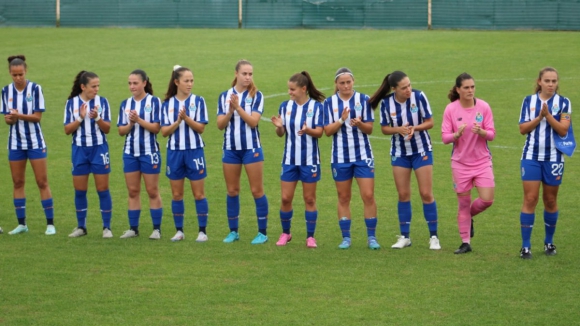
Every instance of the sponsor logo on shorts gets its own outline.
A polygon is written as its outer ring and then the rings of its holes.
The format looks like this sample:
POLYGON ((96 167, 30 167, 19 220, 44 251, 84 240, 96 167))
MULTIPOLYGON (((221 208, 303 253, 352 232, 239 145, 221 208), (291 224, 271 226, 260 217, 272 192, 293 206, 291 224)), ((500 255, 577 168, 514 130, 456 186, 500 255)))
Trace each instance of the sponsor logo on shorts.
POLYGON ((333 168, 333 175, 336 179, 337 176, 337 172, 335 168, 333 168))
POLYGON ((522 177, 525 176, 525 169, 523 166, 521 169, 521 175, 522 177))
POLYGON ((257 157, 255 158, 259 157, 260 154, 258 153, 254 153, 254 157, 257 157))
POLYGON ((167 175, 170 175, 171 173, 170 167, 168 166, 167 165, 166 170, 167 175))
POLYGON ((313 173, 312 176, 312 178, 316 178, 317 177, 317 173, 313 173))
POLYGON ((425 156, 422 157, 423 162, 424 161, 426 161, 430 158, 429 157, 425 155, 425 156))
POLYGON ((158 167, 158 166, 156 163, 154 166, 153 164, 153 169, 157 169, 158 167))
POLYGON ((558 180, 561 180, 561 176, 558 176, 557 175, 556 180, 560 181, 558 180))
POLYGON ((201 169, 199 173, 200 175, 204 173, 204 169, 201 169))

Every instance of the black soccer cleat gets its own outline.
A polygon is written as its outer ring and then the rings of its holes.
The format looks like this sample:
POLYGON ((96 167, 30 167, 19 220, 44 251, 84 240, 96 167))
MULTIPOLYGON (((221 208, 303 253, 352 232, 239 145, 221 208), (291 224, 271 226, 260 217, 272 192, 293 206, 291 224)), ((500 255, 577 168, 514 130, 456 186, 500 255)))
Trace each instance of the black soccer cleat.
POLYGON ((454 254, 462 254, 473 251, 472 250, 471 247, 469 243, 462 243, 460 247, 456 250, 455 249, 454 254))
POLYGON ((525 259, 532 259, 532 254, 529 248, 525 247, 522 247, 520 251, 520 258, 525 259))
POLYGON ((556 246, 550 243, 546 244, 545 243, 544 250, 546 255, 549 256, 553 256, 557 254, 556 250, 556 246))

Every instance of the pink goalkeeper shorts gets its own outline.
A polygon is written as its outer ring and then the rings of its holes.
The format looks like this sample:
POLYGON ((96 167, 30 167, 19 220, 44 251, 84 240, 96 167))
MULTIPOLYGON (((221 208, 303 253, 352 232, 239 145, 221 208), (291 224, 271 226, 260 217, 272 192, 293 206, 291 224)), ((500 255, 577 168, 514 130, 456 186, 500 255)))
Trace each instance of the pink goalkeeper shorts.
POLYGON ((456 193, 462 193, 471 190, 474 186, 477 187, 492 188, 495 186, 492 162, 489 162, 479 167, 452 167, 453 186, 456 193))

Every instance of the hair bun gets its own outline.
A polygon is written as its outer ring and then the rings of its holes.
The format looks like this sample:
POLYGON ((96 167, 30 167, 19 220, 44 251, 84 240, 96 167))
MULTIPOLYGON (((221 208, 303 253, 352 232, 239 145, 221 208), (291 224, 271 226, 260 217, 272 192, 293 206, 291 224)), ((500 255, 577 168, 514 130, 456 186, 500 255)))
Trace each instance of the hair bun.
POLYGON ((175 71, 179 69, 180 68, 182 67, 179 65, 174 65, 173 67, 173 71, 175 71))

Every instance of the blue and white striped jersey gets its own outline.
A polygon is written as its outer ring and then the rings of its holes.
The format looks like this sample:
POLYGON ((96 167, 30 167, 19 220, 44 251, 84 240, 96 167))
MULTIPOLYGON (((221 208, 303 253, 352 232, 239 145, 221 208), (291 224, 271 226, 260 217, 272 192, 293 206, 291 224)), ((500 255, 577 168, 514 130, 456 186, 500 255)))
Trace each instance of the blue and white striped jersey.
MULTIPOLYGON (((208 124, 208 116, 206 104, 204 98, 193 94, 191 94, 186 100, 182 101, 178 100, 175 96, 163 102, 161 113, 161 126, 169 126, 178 120, 179 110, 184 109, 189 117, 195 121, 204 124, 208 124)), ((174 133, 170 135, 167 144, 167 148, 173 150, 183 150, 203 148, 205 145, 199 133, 189 127, 185 121, 182 121, 174 133)))
POLYGON ((320 156, 318 144, 318 139, 306 134, 298 135, 298 131, 300 131, 305 123, 310 128, 323 127, 323 107, 321 103, 310 99, 303 105, 299 105, 292 100, 283 102, 279 109, 279 114, 285 129, 285 148, 282 163, 286 165, 291 165, 308 166, 320 164, 320 156))
MULTIPOLYGON (((553 137, 553 129, 544 117, 536 128, 527 135, 521 159, 555 162, 564 162, 563 156, 556 148, 553 137)), ((540 115, 542 104, 546 102, 549 109, 556 120, 560 121, 562 113, 572 114, 572 109, 571 104, 568 98, 555 94, 548 101, 542 101, 537 93, 526 97, 523 101, 520 114, 520 124, 530 121, 540 115)))
POLYGON ((359 161, 363 161, 374 158, 368 135, 363 133, 356 127, 350 126, 350 119, 360 117, 363 122, 374 122, 374 112, 368 104, 369 96, 355 91, 352 97, 346 101, 342 100, 338 95, 338 93, 328 98, 324 102, 324 126, 328 125, 337 121, 341 118, 342 113, 345 108, 350 108, 349 117, 337 132, 333 135, 331 163, 349 163, 359 161))
MULTIPOLYGON (((136 111, 141 119, 147 122, 154 123, 160 123, 160 116, 161 102, 159 98, 148 94, 142 100, 138 101, 131 97, 121 103, 117 122, 117 126, 124 126, 129 124, 129 117, 130 111, 136 111)), ((142 155, 148 155, 159 151, 159 146, 157 142, 156 134, 153 134, 135 122, 130 132, 126 136, 124 148, 124 153, 138 157, 142 155)))
MULTIPOLYGON (((407 124, 410 126, 416 126, 424 122, 424 120, 432 117, 432 112, 426 95, 421 90, 413 90, 409 99, 404 103, 400 103, 396 100, 394 92, 390 94, 381 101, 380 106, 380 122, 381 126, 399 127, 407 124)), ((405 138, 399 134, 393 134, 391 138, 391 146, 390 155, 396 157, 409 156, 415 154, 432 151, 432 146, 430 137, 427 130, 415 132, 411 139, 405 140, 405 138)))
MULTIPOLYGON (((223 150, 246 150, 250 149, 261 148, 260 135, 258 127, 252 128, 246 124, 237 112, 234 112, 225 130, 224 135, 223 150)), ((264 103, 263 94, 258 91, 252 99, 247 90, 240 94, 233 87, 219 95, 218 103, 217 115, 226 115, 229 110, 230 104, 230 98, 231 94, 238 94, 239 100, 239 105, 249 114, 256 112, 263 115, 264 103)))
MULTIPOLYGON (((21 114, 31 115, 35 112, 44 112, 45 108, 44 99, 41 86, 28 80, 23 92, 19 92, 14 85, 14 83, 8 85, 3 88, 1 94, 0 109, 2 114, 9 114, 11 109, 15 109, 21 114)), ((8 150, 22 150, 46 148, 45 141, 41 129, 40 122, 29 122, 18 119, 18 122, 10 126, 8 145, 8 150)))
MULTIPOLYGON (((101 131, 97 123, 89 117, 89 113, 93 108, 97 108, 99 114, 102 120, 110 123, 111 115, 109 104, 106 98, 96 95, 95 98, 87 102, 87 112, 84 119, 77 130, 72 133, 72 143, 77 146, 86 147, 90 147, 100 145, 107 143, 106 134, 101 131)), ((78 95, 68 100, 65 106, 64 125, 74 122, 79 116, 79 110, 84 101, 78 95)))

